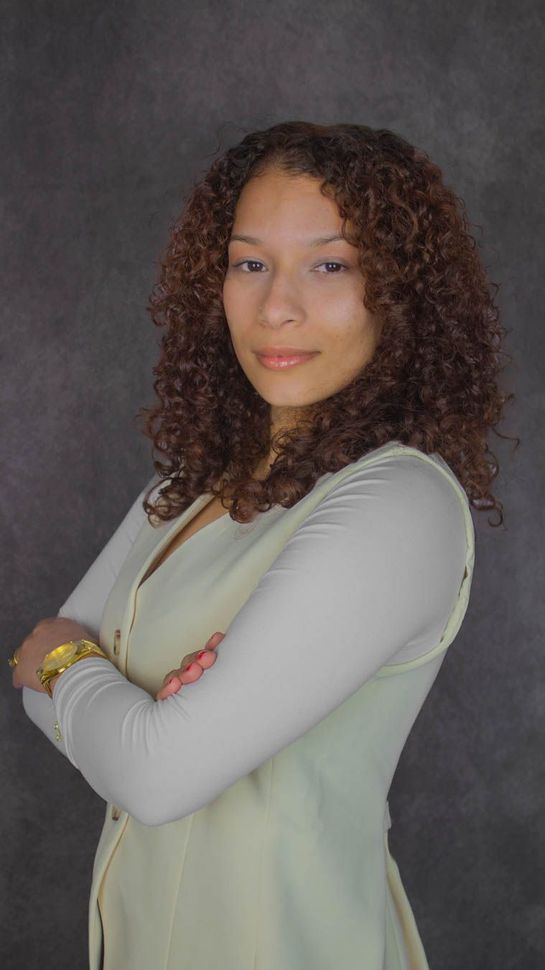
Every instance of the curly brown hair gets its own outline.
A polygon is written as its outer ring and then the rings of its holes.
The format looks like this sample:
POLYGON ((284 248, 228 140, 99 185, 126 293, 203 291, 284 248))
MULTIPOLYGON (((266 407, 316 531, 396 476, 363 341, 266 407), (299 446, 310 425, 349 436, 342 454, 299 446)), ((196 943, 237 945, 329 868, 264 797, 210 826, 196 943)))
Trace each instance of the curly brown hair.
POLYGON ((489 491, 499 467, 487 445, 487 432, 500 421, 505 403, 514 397, 498 388, 503 330, 494 300, 498 286, 488 281, 460 198, 444 184, 441 169, 424 153, 390 130, 353 124, 321 125, 305 122, 289 122, 251 133, 215 160, 202 180, 195 185, 171 235, 147 308, 156 326, 165 327, 153 386, 161 403, 138 412, 146 418, 143 431, 163 458, 153 460, 160 479, 167 479, 154 506, 149 501, 151 487, 142 503, 152 525, 176 517, 204 492, 218 495, 234 521, 247 522, 277 504, 289 509, 309 492, 321 475, 336 471, 394 439, 427 453, 439 453, 458 478, 475 510, 495 509, 503 523, 503 506, 489 491), (380 340, 372 358, 348 386, 305 410, 305 421, 270 438, 270 407, 247 379, 235 355, 223 307, 222 288, 228 262, 227 249, 239 196, 246 181, 271 166, 291 174, 320 178, 322 193, 336 200, 346 239, 359 248, 365 291, 364 305, 382 321, 380 340), (257 465, 272 449, 277 456, 265 479, 252 477, 257 465))

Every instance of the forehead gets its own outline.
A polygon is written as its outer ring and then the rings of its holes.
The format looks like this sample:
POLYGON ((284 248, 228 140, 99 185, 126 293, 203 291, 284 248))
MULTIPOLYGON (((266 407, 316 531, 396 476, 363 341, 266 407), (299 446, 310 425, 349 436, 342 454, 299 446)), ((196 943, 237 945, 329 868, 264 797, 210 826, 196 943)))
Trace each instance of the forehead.
POLYGON ((244 186, 239 197, 235 212, 234 228, 244 231, 249 235, 259 235, 258 228, 262 231, 264 225, 271 230, 286 226, 292 229, 298 226, 309 231, 320 230, 340 229, 342 221, 335 201, 320 191, 321 179, 306 175, 292 175, 277 169, 268 169, 263 173, 252 177, 244 186))

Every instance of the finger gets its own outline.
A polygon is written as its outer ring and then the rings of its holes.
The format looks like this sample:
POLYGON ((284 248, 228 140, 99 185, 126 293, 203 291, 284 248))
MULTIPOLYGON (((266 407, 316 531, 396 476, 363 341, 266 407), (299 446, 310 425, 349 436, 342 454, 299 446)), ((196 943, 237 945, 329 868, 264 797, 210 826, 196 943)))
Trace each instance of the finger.
POLYGON ((174 694, 181 689, 180 688, 184 686, 182 679, 179 674, 174 674, 166 684, 160 689, 165 691, 167 698, 170 694, 174 694))
POLYGON ((203 668, 209 667, 216 658, 214 653, 210 650, 204 649, 205 650, 196 651, 190 654, 185 655, 181 660, 179 670, 184 671, 196 662, 203 668))
POLYGON ((178 670, 178 675, 182 681, 182 683, 192 683, 198 679, 202 674, 203 670, 199 662, 193 661, 182 669, 178 670))
POLYGON ((219 643, 224 637, 226 635, 220 632, 216 632, 206 642, 204 650, 196 651, 184 655, 180 663, 180 669, 189 666, 192 661, 196 660, 200 663, 202 658, 207 659, 207 652, 209 651, 211 656, 216 656, 212 653, 219 643))
POLYGON ((178 668, 170 670, 163 679, 162 684, 163 687, 171 678, 179 673, 179 668, 178 668))
POLYGON ((180 679, 182 683, 188 683, 192 681, 202 674, 202 669, 198 663, 192 660, 189 664, 182 666, 173 672, 174 676, 180 679))
POLYGON ((156 699, 161 700, 166 698, 179 691, 183 685, 179 677, 173 676, 169 681, 160 688, 156 695, 156 699))
POLYGON ((181 661, 180 665, 180 669, 188 667, 195 660, 203 666, 209 666, 215 661, 216 656, 213 652, 221 640, 225 635, 221 633, 214 633, 205 644, 205 648, 199 651, 194 651, 184 656, 181 661), (201 663, 204 659, 204 664, 201 663))
POLYGON ((201 677, 203 670, 199 663, 192 661, 185 669, 179 668, 178 670, 172 671, 167 676, 157 695, 157 699, 163 699, 172 693, 176 692, 185 684, 189 684, 193 683, 201 677))
POLYGON ((210 649, 215 648, 224 637, 226 635, 220 632, 215 632, 209 639, 205 645, 210 649))
POLYGON ((197 662, 191 661, 190 664, 183 664, 179 667, 168 672, 163 679, 160 690, 166 687, 174 680, 178 682, 180 686, 184 683, 193 683, 202 673, 202 669, 197 662))

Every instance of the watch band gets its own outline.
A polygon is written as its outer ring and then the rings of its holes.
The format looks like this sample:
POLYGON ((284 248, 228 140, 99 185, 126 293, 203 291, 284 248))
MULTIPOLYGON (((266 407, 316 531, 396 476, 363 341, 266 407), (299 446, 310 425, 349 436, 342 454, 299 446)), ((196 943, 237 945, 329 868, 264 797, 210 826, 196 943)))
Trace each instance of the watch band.
POLYGON ((96 642, 85 639, 80 639, 66 642, 56 647, 45 656, 40 667, 36 671, 38 678, 51 698, 52 692, 50 685, 50 681, 80 660, 86 657, 93 656, 108 659, 107 655, 96 642), (43 666, 47 660, 54 661, 57 651, 59 660, 58 664, 50 665, 45 671, 43 666), (67 658, 62 659, 62 652, 66 647, 75 648, 67 658))

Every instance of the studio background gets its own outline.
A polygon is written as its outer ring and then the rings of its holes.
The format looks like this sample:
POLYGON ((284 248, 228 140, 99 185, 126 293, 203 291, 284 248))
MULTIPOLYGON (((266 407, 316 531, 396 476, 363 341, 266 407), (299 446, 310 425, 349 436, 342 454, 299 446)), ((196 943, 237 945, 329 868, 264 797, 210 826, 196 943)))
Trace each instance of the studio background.
MULTIPOLYGON (((216 155, 250 131, 287 120, 359 123, 392 129, 423 149, 443 168, 446 180, 464 200, 509 333, 505 349, 513 358, 501 381, 517 395, 500 430, 522 438, 519 450, 492 434, 489 443, 501 466, 493 490, 505 504, 505 526, 488 527, 486 513, 476 513, 476 569, 468 613, 404 749, 390 795, 392 853, 399 865, 432 970, 542 970, 545 955, 544 732, 543 624, 544 468, 543 291, 539 292, 543 246, 544 7, 540 1, 348 0, 152 2, 148 0, 4 0, 0 3, 3 95, 1 173, 2 213, 2 463, 0 511, 2 533, 0 641, 5 659, 42 617, 54 616, 153 473, 150 442, 136 429, 138 408, 153 403, 152 374, 160 337, 145 308, 172 225, 188 192, 216 155)), ((0 896, 2 920, 0 964, 4 970, 83 970, 87 965, 87 902, 93 856, 103 818, 103 802, 25 716, 5 662, 0 710, 2 762, 0 896)))

